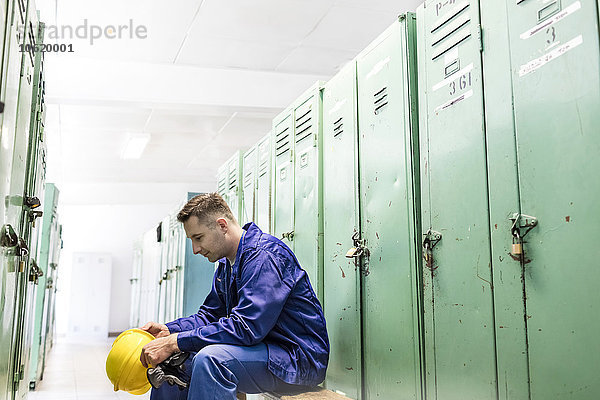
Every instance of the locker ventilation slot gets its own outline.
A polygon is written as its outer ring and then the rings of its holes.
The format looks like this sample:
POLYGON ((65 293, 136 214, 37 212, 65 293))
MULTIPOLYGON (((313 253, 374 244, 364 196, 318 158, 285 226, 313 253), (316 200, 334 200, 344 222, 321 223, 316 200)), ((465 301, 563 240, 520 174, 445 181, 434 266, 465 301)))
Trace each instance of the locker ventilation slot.
POLYGON ((432 30, 432 33, 437 31, 437 32, 432 40, 433 56, 432 60, 434 61, 443 55, 456 47, 471 37, 471 32, 469 28, 471 20, 469 13, 462 13, 469 7, 468 4, 459 9, 432 30), (444 25, 445 29, 439 29, 444 25), (457 18, 458 15, 462 15, 461 16, 457 18))
POLYGON ((435 32, 439 29, 444 26, 451 21, 465 10, 471 5, 467 3, 463 6, 458 8, 455 12, 450 14, 449 16, 444 18, 440 21, 436 23, 434 28, 431 30, 431 34, 435 32))
POLYGON ((268 172, 268 160, 264 162, 260 162, 258 174, 260 176, 262 176, 268 172))
POLYGON ((276 149, 275 154, 276 152, 276 156, 279 156, 290 150, 290 142, 289 127, 286 127, 283 131, 277 134, 276 139, 276 146, 275 144, 276 149))
POLYGON ((446 36, 440 38, 432 44, 432 46, 436 46, 447 38, 452 34, 456 32, 460 29, 466 25, 470 22, 470 19, 467 19, 458 26, 450 31, 446 36))
POLYGON ((35 54, 34 56, 35 44, 35 38, 33 34, 33 25, 29 22, 30 27, 28 35, 28 39, 30 47, 28 51, 32 66, 33 64, 34 66, 34 62, 35 54))
POLYGON ((18 2, 21 21, 23 24, 25 21, 25 9, 26 11, 25 1, 23 0, 19 0, 18 2))
POLYGON ((227 185, 226 178, 224 177, 220 179, 218 183, 218 192, 220 193, 224 193, 227 188, 227 185))
POLYGON ((334 137, 337 137, 343 133, 343 116, 336 121, 334 123, 334 127, 333 131, 334 133, 334 137))
POLYGON ((229 188, 230 190, 234 190, 236 187, 238 183, 238 179, 235 168, 234 170, 229 171, 229 188))
POLYGON ((382 89, 374 94, 374 112, 376 115, 380 113, 388 103, 388 101, 387 86, 382 89))
POLYGON ((309 108, 306 112, 296 119, 296 143, 297 143, 304 139, 308 137, 312 134, 312 109, 309 108))
POLYGON ((253 182, 253 174, 254 173, 250 172, 246 174, 244 178, 244 186, 245 188, 251 186, 253 182))

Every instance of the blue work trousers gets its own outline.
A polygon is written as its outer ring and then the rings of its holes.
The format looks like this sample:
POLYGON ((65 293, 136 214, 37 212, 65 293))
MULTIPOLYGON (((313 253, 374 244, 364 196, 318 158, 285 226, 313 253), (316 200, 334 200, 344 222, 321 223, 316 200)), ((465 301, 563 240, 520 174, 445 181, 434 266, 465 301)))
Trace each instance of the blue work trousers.
POLYGON ((305 387, 288 384, 271 373, 267 367, 268 359, 268 350, 265 344, 261 343, 253 346, 219 345, 208 345, 186 361, 186 371, 191 371, 191 381, 189 389, 180 390, 177 386, 171 386, 165 383, 158 389, 152 389, 151 400, 235 400, 237 392, 248 393, 276 392, 281 393, 292 393, 300 391, 305 387))

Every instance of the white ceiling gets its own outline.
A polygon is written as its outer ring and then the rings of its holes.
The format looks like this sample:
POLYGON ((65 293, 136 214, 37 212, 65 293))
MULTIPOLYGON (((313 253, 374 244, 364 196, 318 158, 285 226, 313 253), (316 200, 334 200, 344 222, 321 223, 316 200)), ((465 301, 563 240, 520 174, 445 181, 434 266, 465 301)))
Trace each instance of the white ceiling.
POLYGON ((327 80, 364 48, 402 12, 415 10, 420 0, 178 0, 170 2, 155 0, 59 0, 36 0, 42 19, 48 26, 82 26, 86 19, 88 26, 129 25, 146 27, 147 38, 96 39, 92 45, 89 39, 70 38, 46 39, 50 43, 72 44, 74 52, 63 54, 46 53, 48 165, 48 180, 57 183, 63 192, 62 204, 125 204, 161 202, 179 202, 183 190, 207 191, 216 189, 215 177, 217 169, 235 150, 248 148, 269 131, 272 118, 317 80, 327 80), (150 132, 151 140, 140 160, 121 160, 119 156, 128 133, 150 132))

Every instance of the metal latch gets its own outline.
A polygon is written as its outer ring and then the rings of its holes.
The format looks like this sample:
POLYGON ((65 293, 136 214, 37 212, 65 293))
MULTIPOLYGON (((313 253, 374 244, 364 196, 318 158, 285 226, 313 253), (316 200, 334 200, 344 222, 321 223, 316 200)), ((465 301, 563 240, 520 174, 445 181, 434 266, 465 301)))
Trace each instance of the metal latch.
POLYGON ((360 235, 357 230, 352 237, 353 243, 353 247, 348 250, 346 254, 346 258, 357 258, 361 256, 367 252, 367 248, 366 248, 364 239, 360 239, 360 235))
POLYGON ((37 208, 41 206, 41 202, 38 197, 28 197, 30 196, 26 197, 24 202, 27 207, 31 209, 33 209, 37 208))
POLYGON ((38 283, 39 278, 43 276, 43 271, 40 269, 35 260, 31 260, 31 266, 29 276, 29 281, 32 282, 37 285, 38 283))
POLYGON ((293 241, 294 233, 295 233, 293 230, 289 232, 282 233, 282 239, 284 239, 284 238, 290 241, 293 241))
POLYGON ((518 229, 521 237, 522 238, 534 228, 539 223, 536 217, 526 215, 518 213, 514 213, 509 219, 514 222, 513 223, 510 231, 514 233, 515 229, 518 229), (520 232, 521 229, 525 229, 525 232, 520 232))
POLYGON ((432 271, 433 271, 438 267, 434 267, 433 252, 433 248, 439 243, 442 238, 442 234, 433 230, 429 229, 424 235, 423 246, 423 255, 425 262, 425 266, 432 271))
POLYGON ((523 238, 538 224, 537 218, 530 216, 518 213, 513 213, 509 219, 513 222, 511 228, 511 235, 513 236, 511 248, 511 253, 514 259, 518 260, 516 257, 522 258, 523 254, 523 246, 522 246, 524 242, 523 238))
POLYGON ((22 257, 24 257, 28 255, 29 254, 29 250, 27 245, 24 239, 19 237, 17 245, 17 250, 16 255, 22 257))
POLYGON ((35 222, 37 218, 42 217, 43 213, 42 211, 41 211, 32 210, 28 211, 29 222, 31 222, 33 226, 34 228, 35 226, 35 222))
POLYGON ((18 245, 19 239, 14 229, 10 224, 2 225, 2 231, 0 234, 0 245, 3 247, 14 247, 18 245))

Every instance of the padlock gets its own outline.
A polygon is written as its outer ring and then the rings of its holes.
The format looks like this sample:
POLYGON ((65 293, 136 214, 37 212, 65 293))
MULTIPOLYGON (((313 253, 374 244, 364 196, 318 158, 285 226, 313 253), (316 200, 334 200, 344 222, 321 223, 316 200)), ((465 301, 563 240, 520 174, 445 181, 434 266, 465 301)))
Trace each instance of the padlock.
POLYGON ((348 258, 353 258, 355 255, 357 251, 357 248, 355 247, 351 247, 347 252, 345 257, 348 258))
POLYGON ((511 254, 515 256, 521 256, 522 254, 522 242, 519 237, 513 237, 512 249, 511 254))

